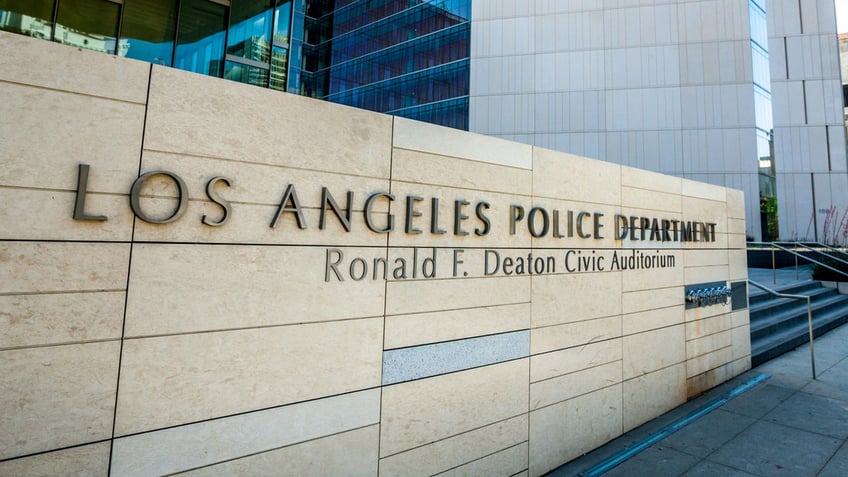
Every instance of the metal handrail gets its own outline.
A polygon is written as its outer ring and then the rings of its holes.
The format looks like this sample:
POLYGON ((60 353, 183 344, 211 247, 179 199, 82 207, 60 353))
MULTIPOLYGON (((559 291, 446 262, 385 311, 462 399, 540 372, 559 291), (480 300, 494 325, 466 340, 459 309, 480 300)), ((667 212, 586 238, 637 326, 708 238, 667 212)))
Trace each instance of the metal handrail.
POLYGON ((812 374, 814 381, 816 378, 816 374, 814 353, 813 334, 811 303, 811 297, 806 295, 799 295, 780 293, 756 282, 749 279, 748 283, 774 296, 793 299, 806 300, 807 306, 809 339, 810 355, 812 374))
POLYGON ((835 247, 823 243, 815 242, 794 242, 796 246, 800 245, 812 251, 828 255, 831 258, 848 266, 848 259, 839 258, 838 256, 843 256, 848 258, 848 253, 835 247), (831 254, 827 254, 824 252, 819 250, 815 250, 815 248, 823 248, 828 250, 831 254))
MULTIPOLYGON (((775 248, 782 250, 795 256, 796 281, 799 277, 798 266, 798 257, 802 259, 830 270, 838 274, 848 278, 848 273, 833 267, 822 262, 809 257, 781 245, 781 243, 792 244, 801 244, 801 242, 748 242, 749 245, 765 245, 771 247, 772 259, 773 281, 776 284, 775 248)), ((842 259, 833 258, 838 261, 844 262, 842 259)))

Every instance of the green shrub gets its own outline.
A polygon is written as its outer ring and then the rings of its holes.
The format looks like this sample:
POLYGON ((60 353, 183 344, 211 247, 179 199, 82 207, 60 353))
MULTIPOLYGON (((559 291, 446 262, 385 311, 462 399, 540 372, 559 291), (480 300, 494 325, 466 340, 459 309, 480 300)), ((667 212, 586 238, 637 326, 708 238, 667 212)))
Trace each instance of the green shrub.
POLYGON ((843 281, 848 282, 848 264, 826 257, 817 260, 844 273, 844 275, 823 266, 814 263, 811 268, 811 275, 814 280, 833 281, 843 281))

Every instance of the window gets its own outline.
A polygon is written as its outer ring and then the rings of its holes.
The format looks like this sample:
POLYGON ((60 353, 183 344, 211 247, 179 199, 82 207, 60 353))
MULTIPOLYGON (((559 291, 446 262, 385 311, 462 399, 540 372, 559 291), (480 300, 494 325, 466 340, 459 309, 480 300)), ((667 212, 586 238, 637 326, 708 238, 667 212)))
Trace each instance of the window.
POLYGON ((58 7, 54 36, 54 41, 86 49, 115 54, 120 5, 106 0, 60 0, 58 7))
POLYGON ((177 3, 172 0, 125 0, 122 23, 120 46, 123 50, 123 54, 128 57, 162 65, 170 66, 172 62, 176 21, 176 11, 177 3))
POLYGON ((0 0, 0 29, 43 39, 50 39, 52 35, 53 0, 0 0))
POLYGON ((181 0, 174 66, 181 69, 218 77, 222 76, 222 70, 224 54, 224 44, 226 25, 226 7, 222 5, 205 0, 181 0))

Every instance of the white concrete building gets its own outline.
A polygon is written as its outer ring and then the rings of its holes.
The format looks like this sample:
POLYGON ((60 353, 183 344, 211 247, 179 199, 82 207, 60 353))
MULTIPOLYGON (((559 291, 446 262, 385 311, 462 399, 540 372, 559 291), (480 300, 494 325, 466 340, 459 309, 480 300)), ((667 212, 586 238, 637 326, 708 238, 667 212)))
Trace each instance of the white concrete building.
POLYGON ((746 193, 747 236, 762 239, 761 196, 777 196, 781 239, 833 240, 838 225, 848 211, 848 179, 834 0, 631 0, 563 2, 505 0, 473 3, 469 130, 609 161, 741 189, 746 193))

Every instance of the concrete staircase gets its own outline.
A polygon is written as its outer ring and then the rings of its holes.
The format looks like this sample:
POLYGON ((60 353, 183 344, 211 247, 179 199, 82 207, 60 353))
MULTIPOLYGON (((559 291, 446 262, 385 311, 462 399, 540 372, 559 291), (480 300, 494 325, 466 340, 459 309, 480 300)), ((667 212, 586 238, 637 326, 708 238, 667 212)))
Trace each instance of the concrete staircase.
MULTIPOLYGON (((808 331, 806 301, 786 298, 777 298, 749 285, 749 306, 752 353, 752 366, 756 366, 776 357, 808 342, 808 331)), ((835 290, 823 287, 820 282, 811 280, 787 285, 771 287, 776 291, 783 293, 811 296, 814 336, 818 336, 848 321, 848 295, 840 295, 835 290)))

